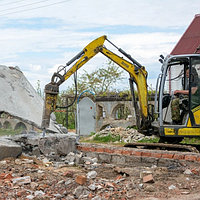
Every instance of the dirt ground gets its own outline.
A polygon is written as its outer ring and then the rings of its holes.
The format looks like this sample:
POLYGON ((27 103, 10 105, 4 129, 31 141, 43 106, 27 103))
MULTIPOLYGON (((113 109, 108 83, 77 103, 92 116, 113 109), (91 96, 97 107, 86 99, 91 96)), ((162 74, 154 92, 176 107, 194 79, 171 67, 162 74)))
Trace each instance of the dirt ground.
POLYGON ((0 161, 0 199, 68 199, 66 200, 78 199, 101 200, 106 199, 127 200, 131 199, 136 200, 142 199, 149 200, 179 199, 198 200, 200 199, 200 168, 195 167, 179 166, 159 167, 153 166, 150 168, 145 167, 123 168, 108 164, 97 164, 94 166, 89 163, 86 163, 81 166, 68 166, 63 163, 57 163, 47 162, 31 157, 26 157, 22 156, 16 159, 11 158, 0 161), (148 180, 149 174, 151 178, 148 180))

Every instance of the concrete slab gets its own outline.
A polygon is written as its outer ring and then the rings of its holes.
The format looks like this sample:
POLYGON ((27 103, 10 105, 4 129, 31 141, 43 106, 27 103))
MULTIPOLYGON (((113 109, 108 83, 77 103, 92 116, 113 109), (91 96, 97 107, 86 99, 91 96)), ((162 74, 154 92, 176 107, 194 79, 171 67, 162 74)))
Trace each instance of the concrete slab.
MULTIPOLYGON (((0 105, 0 110, 20 119, 39 128, 41 127, 42 116, 43 112, 44 100, 37 93, 33 87, 26 78, 22 72, 18 67, 9 67, 1 65, 0 66, 0 94, 1 98, 0 105)), ((55 132, 59 132, 59 126, 56 124, 51 120, 50 125, 50 130, 54 131, 55 132)))
POLYGON ((16 158, 18 156, 22 153, 22 147, 13 141, 6 139, 0 139, 0 160, 1 160, 5 158, 12 157, 16 158))
POLYGON ((59 157, 60 156, 65 156, 69 153, 72 152, 76 152, 77 148, 76 146, 77 140, 77 135, 65 134, 47 134, 44 136, 40 133, 35 132, 31 132, 27 134, 21 134, 9 137, 7 135, 7 139, 11 140, 18 143, 23 148, 22 151, 31 155, 42 155, 49 156, 54 155, 59 157))

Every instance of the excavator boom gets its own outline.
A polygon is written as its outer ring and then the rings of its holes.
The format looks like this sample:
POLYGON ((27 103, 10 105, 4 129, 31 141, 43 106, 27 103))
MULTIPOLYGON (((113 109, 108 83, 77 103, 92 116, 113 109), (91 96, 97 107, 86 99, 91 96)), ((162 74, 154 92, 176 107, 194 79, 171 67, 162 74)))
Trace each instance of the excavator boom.
MULTIPOLYGON (((108 40, 106 36, 101 36, 90 43, 78 54, 73 58, 62 68, 55 73, 53 75, 50 83, 45 86, 45 101, 42 122, 42 128, 48 128, 50 120, 50 116, 51 112, 55 111, 56 107, 57 96, 59 92, 59 86, 87 62, 97 54, 100 52, 125 70, 130 74, 130 80, 136 84, 138 93, 138 97, 140 106, 140 112, 143 122, 140 128, 141 129, 147 129, 147 126, 150 124, 148 118, 147 83, 147 73, 144 67, 141 65, 127 53, 121 49, 118 48, 108 40), (127 57, 130 61, 127 60, 117 55, 108 49, 103 45, 106 40, 116 47, 123 55, 127 57), (70 68, 66 72, 66 67, 70 65, 75 62, 75 64, 70 68)), ((134 104, 135 110, 137 106, 137 103, 135 102, 134 104)), ((132 99, 135 101, 135 95, 132 99)), ((134 95, 134 91, 130 91, 133 93, 134 95)), ((133 90, 133 87, 130 89, 133 90)))

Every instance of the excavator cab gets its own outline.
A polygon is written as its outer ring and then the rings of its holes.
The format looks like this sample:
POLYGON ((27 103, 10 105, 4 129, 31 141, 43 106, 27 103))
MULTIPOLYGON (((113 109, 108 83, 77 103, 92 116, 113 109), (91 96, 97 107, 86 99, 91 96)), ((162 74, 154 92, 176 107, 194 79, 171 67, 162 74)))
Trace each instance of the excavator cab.
POLYGON ((157 114, 157 119, 152 124, 156 127, 159 132, 160 136, 166 139, 172 140, 177 142, 176 140, 180 141, 183 137, 188 136, 200 136, 200 80, 199 82, 200 74, 200 54, 192 54, 190 55, 183 55, 169 56, 163 60, 163 64, 161 69, 161 73, 159 76, 157 84, 156 93, 158 96, 156 97, 157 101, 155 101, 156 108, 155 109, 155 114, 157 114))

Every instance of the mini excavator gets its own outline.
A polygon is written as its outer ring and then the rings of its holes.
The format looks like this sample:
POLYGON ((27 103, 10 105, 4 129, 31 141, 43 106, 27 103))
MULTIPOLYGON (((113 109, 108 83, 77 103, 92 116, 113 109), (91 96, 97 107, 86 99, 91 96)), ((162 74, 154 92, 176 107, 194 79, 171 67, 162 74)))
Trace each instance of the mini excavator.
POLYGON ((196 93, 191 92, 193 86, 194 76, 191 69, 195 68, 198 75, 195 77, 197 85, 199 84, 200 66, 200 54, 171 55, 166 57, 160 56, 160 62, 162 63, 161 72, 158 77, 156 86, 155 99, 154 104, 149 104, 148 99, 147 71, 146 71, 145 67, 138 62, 130 55, 120 48, 119 48, 108 39, 107 36, 101 36, 88 44, 83 50, 70 60, 61 68, 52 75, 51 82, 45 86, 45 101, 41 128, 47 129, 50 121, 50 114, 55 111, 60 85, 68 79, 72 75, 97 54, 100 53, 107 57, 123 69, 128 72, 130 76, 129 79, 131 94, 132 94, 133 108, 135 109, 137 126, 140 132, 146 135, 158 134, 162 140, 171 143, 176 143, 181 141, 185 137, 189 137, 200 136, 200 103, 196 102, 195 106, 193 106, 193 98, 200 99, 199 88, 196 93), (171 105, 174 98, 179 98, 179 109, 180 119, 178 123, 174 123, 171 116, 173 111, 171 105), (110 42, 123 56, 118 55, 106 48, 104 44, 106 42, 110 42), (183 97, 174 95, 174 91, 179 89, 180 90, 188 90, 188 95, 183 97), (135 94, 135 85, 138 93, 137 101, 135 94), (189 76, 185 73, 189 68, 189 76))

